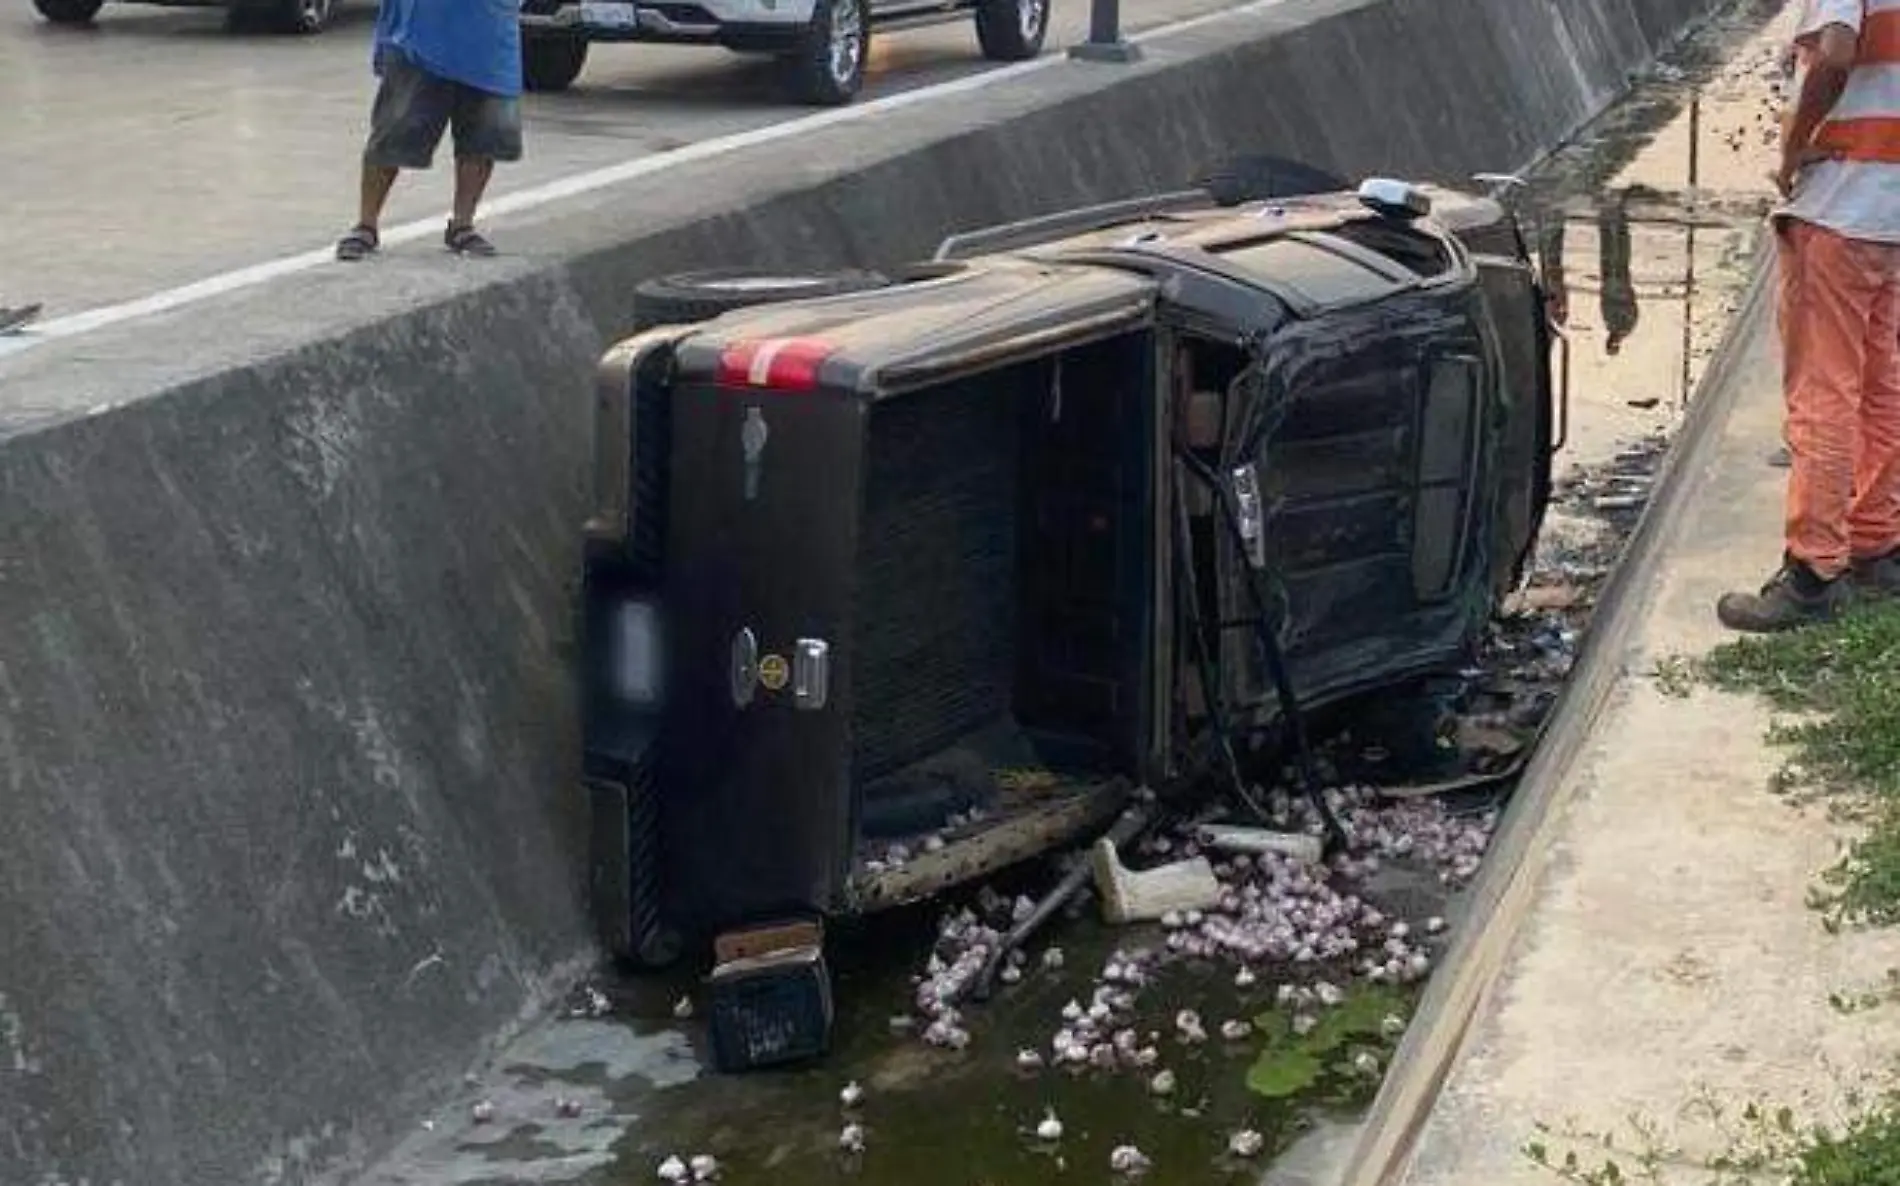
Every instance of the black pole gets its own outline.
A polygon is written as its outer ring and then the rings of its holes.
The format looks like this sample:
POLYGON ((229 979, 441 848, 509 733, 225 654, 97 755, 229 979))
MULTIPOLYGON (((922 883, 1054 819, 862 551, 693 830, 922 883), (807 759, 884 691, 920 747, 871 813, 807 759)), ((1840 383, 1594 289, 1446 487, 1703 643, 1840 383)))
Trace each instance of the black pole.
POLYGON ((1091 0, 1090 33, 1088 41, 1070 48, 1069 56, 1074 59, 1099 62, 1128 63, 1139 61, 1141 56, 1139 47, 1121 37, 1119 29, 1119 0, 1091 0))

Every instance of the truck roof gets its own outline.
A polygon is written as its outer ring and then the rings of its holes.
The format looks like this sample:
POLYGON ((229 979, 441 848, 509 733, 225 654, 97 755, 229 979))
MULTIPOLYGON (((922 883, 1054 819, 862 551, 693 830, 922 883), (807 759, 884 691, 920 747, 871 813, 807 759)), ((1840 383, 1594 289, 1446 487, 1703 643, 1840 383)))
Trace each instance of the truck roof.
POLYGON ((676 356, 687 377, 712 377, 729 350, 767 343, 808 342, 822 347, 821 380, 826 387, 869 392, 903 389, 944 374, 1009 360, 1013 352, 1055 350, 1067 342, 1139 325, 1151 316, 1165 278, 1185 268, 1218 275, 1280 302, 1295 318, 1372 300, 1455 276, 1461 255, 1453 238, 1461 223, 1498 216, 1495 203, 1429 188, 1433 214, 1412 224, 1378 214, 1349 192, 1230 207, 1181 205, 990 253, 924 265, 911 280, 887 288, 739 310, 693 328, 679 343, 676 356))

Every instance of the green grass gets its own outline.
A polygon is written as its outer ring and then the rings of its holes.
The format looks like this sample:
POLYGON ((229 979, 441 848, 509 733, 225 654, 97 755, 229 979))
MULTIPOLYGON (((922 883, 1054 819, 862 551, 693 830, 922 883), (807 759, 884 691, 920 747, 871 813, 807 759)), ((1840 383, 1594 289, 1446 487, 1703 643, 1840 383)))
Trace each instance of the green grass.
POLYGON ((1900 1186, 1900 1118, 1890 1108, 1871 1112, 1855 1119, 1839 1134, 1824 1132, 1812 1134, 1797 1154, 1790 1186, 1900 1186))
POLYGON ((1800 1124, 1792 1109, 1752 1103, 1736 1109, 1705 1093, 1686 1104, 1678 1120, 1695 1131, 1679 1134, 1714 1152, 1693 1155, 1677 1145, 1661 1124, 1640 1114, 1629 1117, 1618 1131, 1602 1132, 1538 1124, 1535 1137, 1520 1150, 1527 1160, 1561 1180, 1583 1186, 1622 1186, 1639 1183, 1671 1186, 1900 1186, 1900 1112, 1893 1097, 1850 1099, 1850 1119, 1832 1126, 1800 1124))
POLYGON ((1776 636, 1746 638, 1723 645, 1697 664, 1699 674, 1719 688, 1761 694, 1786 717, 1770 728, 1769 740, 1792 751, 1776 782, 1783 791, 1824 793, 1866 825, 1866 834, 1852 846, 1840 864, 1825 873, 1819 900, 1832 924, 1885 925, 1900 922, 1900 604, 1887 603, 1858 610, 1837 622, 1776 636))

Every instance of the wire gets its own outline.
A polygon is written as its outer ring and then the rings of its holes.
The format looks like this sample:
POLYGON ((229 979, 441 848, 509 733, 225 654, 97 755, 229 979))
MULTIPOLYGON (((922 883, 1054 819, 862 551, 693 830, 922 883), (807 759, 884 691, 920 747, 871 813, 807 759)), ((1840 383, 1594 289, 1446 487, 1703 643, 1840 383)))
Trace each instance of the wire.
MULTIPOLYGON (((1247 586, 1256 616, 1254 633, 1266 668, 1278 696, 1283 721, 1290 735, 1302 790, 1318 814, 1328 835, 1328 849, 1333 853, 1350 847, 1350 837, 1325 799, 1306 727, 1305 717, 1293 689, 1285 658, 1268 615, 1265 596, 1260 587, 1260 572, 1244 562, 1247 586)), ((1244 552, 1247 543, 1232 501, 1225 490, 1216 489, 1225 521, 1236 544, 1244 552)))
POLYGON ((1235 796, 1262 823, 1270 823, 1270 815, 1248 788, 1233 741, 1232 731, 1227 720, 1217 665, 1210 655, 1200 609, 1199 592, 1191 554, 1192 536, 1187 516, 1181 467, 1178 463, 1172 470, 1176 544, 1173 550, 1177 568, 1178 600, 1185 602, 1186 625, 1191 639, 1204 696, 1214 731, 1216 744, 1224 758, 1235 796))

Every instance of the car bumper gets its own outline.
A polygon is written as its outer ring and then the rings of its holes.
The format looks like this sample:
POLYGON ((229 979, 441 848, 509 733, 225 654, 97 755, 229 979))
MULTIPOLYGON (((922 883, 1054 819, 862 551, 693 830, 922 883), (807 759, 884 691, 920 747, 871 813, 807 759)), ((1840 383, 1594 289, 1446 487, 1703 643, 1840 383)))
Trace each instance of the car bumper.
POLYGON ((725 42, 797 35, 807 29, 812 19, 814 0, 700 0, 696 3, 620 3, 568 2, 535 4, 522 10, 519 20, 524 32, 573 35, 601 41, 639 41, 644 40, 725 42))

